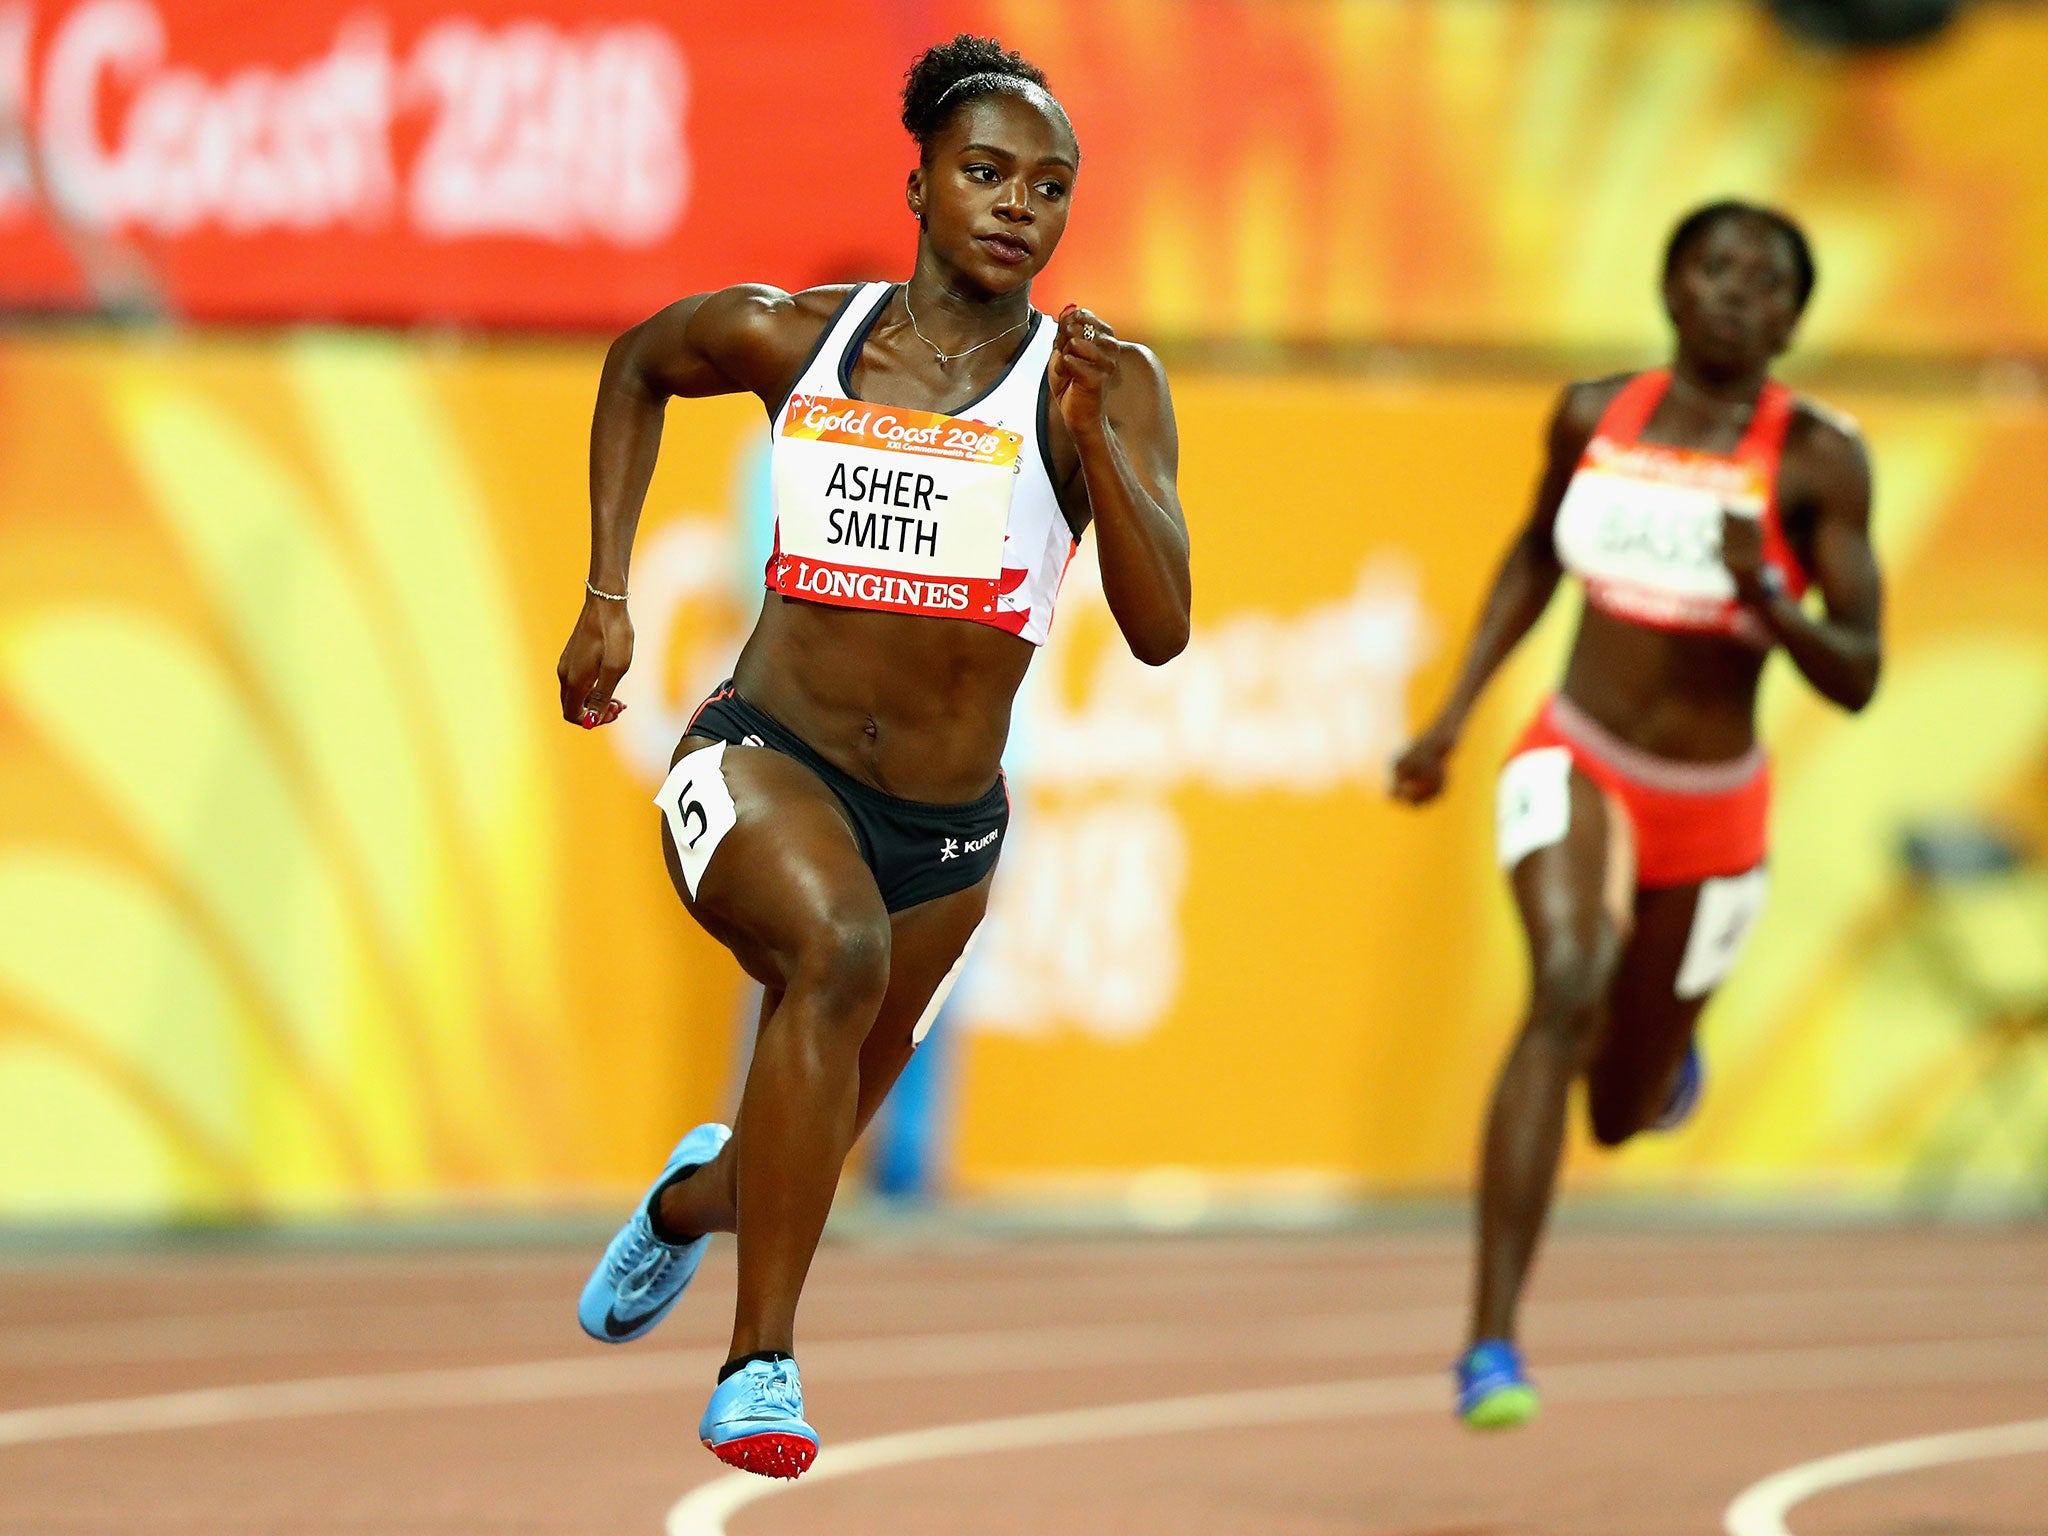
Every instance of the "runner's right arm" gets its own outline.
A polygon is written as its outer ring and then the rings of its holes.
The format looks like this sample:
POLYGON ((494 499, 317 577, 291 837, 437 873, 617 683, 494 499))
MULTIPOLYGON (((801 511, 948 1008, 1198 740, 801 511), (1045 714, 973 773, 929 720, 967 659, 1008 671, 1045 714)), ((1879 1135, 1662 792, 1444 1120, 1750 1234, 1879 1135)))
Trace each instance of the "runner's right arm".
MULTIPOLYGON (((795 365, 804 312, 816 301, 761 285, 745 285, 682 299, 621 334, 608 349, 599 384, 590 440, 591 547, 587 581, 597 592, 625 594, 636 527, 660 446, 667 400, 751 391, 772 399, 795 365)), ((632 660, 633 634, 625 603, 588 592, 557 669, 563 717, 591 728, 616 718, 620 708, 611 695, 632 660)))
POLYGON ((1440 794, 1446 781, 1446 761, 1485 685, 1545 610, 1564 572, 1551 538, 1556 516, 1579 460, 1598 423, 1608 391, 1596 385, 1574 384, 1565 389, 1550 422, 1546 465, 1528 521, 1509 548, 1496 573, 1452 691, 1435 718, 1398 757, 1393 767, 1390 794, 1406 803, 1423 804, 1440 794))

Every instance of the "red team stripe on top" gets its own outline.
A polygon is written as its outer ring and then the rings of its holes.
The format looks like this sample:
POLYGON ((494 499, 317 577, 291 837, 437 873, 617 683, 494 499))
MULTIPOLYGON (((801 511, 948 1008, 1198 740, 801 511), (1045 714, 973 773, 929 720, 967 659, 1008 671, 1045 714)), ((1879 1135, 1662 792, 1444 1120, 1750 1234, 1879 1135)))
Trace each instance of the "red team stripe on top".
POLYGON ((769 586, 781 595, 834 605, 991 622, 996 620, 997 580, 947 577, 931 579, 816 560, 797 555, 776 555, 769 566, 769 586))
POLYGON ((1008 466, 1016 463, 1023 438, 1013 431, 939 413, 846 400, 838 397, 794 395, 789 401, 782 429, 783 437, 947 459, 967 463, 1008 466))
POLYGON ((1770 480, 1764 467, 1754 462, 1670 446, 1623 442, 1596 435, 1589 443, 1581 461, 1585 466, 1611 473, 1702 487, 1730 497, 1751 497, 1760 504, 1770 493, 1770 480))

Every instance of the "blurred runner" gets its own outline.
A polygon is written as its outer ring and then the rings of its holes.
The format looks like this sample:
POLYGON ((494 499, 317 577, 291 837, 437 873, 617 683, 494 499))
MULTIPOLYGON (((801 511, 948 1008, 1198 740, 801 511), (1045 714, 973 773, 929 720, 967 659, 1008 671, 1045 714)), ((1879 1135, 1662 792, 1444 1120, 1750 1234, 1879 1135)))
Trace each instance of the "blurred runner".
POLYGON ((1780 645, 1814 689, 1852 711, 1871 700, 1880 668, 1880 582, 1869 539, 1870 470, 1855 426, 1770 379, 1814 287, 1815 269, 1803 231, 1782 213, 1732 202, 1703 207, 1680 223, 1667 246, 1663 293, 1678 341, 1671 367, 1567 387, 1556 409, 1533 513, 1500 567, 1448 702, 1394 765, 1392 794, 1419 806, 1442 792, 1448 758, 1485 684, 1545 609, 1567 569, 1582 578, 1587 601, 1563 684, 1530 725, 1499 777, 1497 840, 1529 941, 1533 980, 1527 1018, 1498 1080, 1480 1168, 1477 1269, 1469 1349, 1458 1364, 1459 1414, 1479 1428, 1522 1423, 1538 1406, 1514 1341, 1518 1301, 1550 1203, 1572 1079, 1585 1075, 1593 1136, 1611 1148, 1643 1130, 1675 1128, 1698 1100, 1703 1075, 1693 1033, 1702 1008, 1732 967, 1764 901, 1769 768, 1753 732, 1757 685, 1767 653, 1780 645), (1801 604, 1810 583, 1821 594, 1824 619, 1801 604))
MULTIPOLYGON (((759 395, 772 421, 776 531, 764 609, 727 682, 698 710, 659 795, 668 868, 687 909, 765 988, 760 1028, 736 1126, 702 1125, 686 1135, 591 1277, 578 1313, 593 1338, 641 1337, 674 1305, 715 1232, 739 1233, 738 1301, 728 1360, 699 1430, 722 1460, 768 1476, 800 1476, 817 1453, 793 1355, 796 1304, 846 1157, 937 1011, 985 909, 1009 814, 1000 765, 1013 697, 1049 627, 1062 578, 1084 528, 1094 523, 1109 607, 1136 656, 1158 665, 1182 650, 1191 624, 1188 537, 1176 490, 1178 446, 1166 381, 1156 359, 1083 309, 1052 319, 1030 307, 1030 287, 1062 238, 1080 157, 1072 126, 1037 69, 992 41, 963 35, 916 60, 903 91, 903 122, 921 149, 906 192, 920 232, 910 281, 785 292, 751 285, 684 299, 618 338, 603 369, 592 435, 592 549, 585 602, 559 667, 564 718, 595 728, 617 717, 613 691, 632 658, 626 598, 630 550, 670 396, 759 395)), ((831 175, 826 145, 806 176, 831 175)))

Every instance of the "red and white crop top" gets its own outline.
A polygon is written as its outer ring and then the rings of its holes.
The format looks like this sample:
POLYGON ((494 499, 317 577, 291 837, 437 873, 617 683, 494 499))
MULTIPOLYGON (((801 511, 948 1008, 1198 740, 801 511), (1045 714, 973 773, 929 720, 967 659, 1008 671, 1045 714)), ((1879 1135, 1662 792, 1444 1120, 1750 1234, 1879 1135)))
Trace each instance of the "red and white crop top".
POLYGON ((1034 309, 1024 342, 1001 377, 978 398, 946 414, 855 399, 850 377, 868 335, 896 291, 896 284, 859 284, 832 321, 771 424, 775 545, 765 573, 767 587, 785 596, 853 608, 962 619, 1001 629, 1036 645, 1046 640, 1063 575, 1078 544, 1061 510, 1049 468, 1047 370, 1058 328, 1034 309))
POLYGON ((1797 397, 1775 381, 1765 382, 1743 437, 1732 454, 1722 455, 1640 441, 1640 434, 1671 385, 1669 369, 1642 372, 1623 387, 1605 411, 1574 473, 1555 520, 1552 543, 1562 564, 1581 578, 1590 604, 1615 617, 1661 629, 1736 636, 1757 642, 1762 629, 1735 599, 1734 583, 1721 558, 1722 511, 1761 519, 1764 561, 1780 570, 1792 597, 1804 593, 1808 581, 1785 537, 1778 514, 1777 485, 1783 446, 1797 397))

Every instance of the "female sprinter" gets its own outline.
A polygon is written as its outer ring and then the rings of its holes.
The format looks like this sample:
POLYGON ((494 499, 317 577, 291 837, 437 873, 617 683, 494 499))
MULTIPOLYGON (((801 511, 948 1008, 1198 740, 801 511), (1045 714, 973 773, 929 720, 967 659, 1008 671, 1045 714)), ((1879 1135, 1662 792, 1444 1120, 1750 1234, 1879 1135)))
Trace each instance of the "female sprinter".
POLYGON ((1702 208, 1679 224, 1667 247, 1662 295, 1678 339, 1671 367, 1566 388, 1556 409, 1533 513, 1501 564, 1449 701, 1394 765, 1393 795, 1419 805, 1441 793, 1448 758, 1484 685, 1545 609, 1565 569, 1582 578, 1586 606, 1561 689, 1540 710, 1500 774, 1497 840, 1527 934, 1533 974, 1529 1012, 1496 1086, 1480 1172, 1476 1282, 1469 1348, 1458 1364, 1459 1414, 1477 1428, 1521 1423, 1537 1409, 1514 1339, 1517 1303, 1551 1199, 1571 1080, 1585 1074, 1593 1135, 1606 1147, 1680 1122, 1700 1093, 1695 1021, 1741 949, 1764 897, 1768 769, 1753 732, 1757 683, 1768 650, 1781 645, 1807 681, 1829 700, 1855 711, 1872 698, 1880 668, 1880 583, 1868 536, 1871 475, 1854 426, 1771 380, 1816 277, 1806 237, 1784 214, 1729 201, 1702 208), (1825 601, 1824 620, 1801 605, 1810 581, 1825 601))
POLYGON ((590 728, 610 722, 633 642, 625 601, 631 544, 671 398, 751 391, 771 420, 776 537, 762 614, 732 673, 694 717, 659 795, 669 873, 686 908, 766 990, 759 1034, 735 1126, 702 1125, 685 1136, 590 1278, 578 1314, 591 1336, 614 1343, 642 1336, 675 1304, 715 1232, 738 1233, 738 1295, 730 1352, 699 1428, 703 1443, 727 1463, 768 1476, 798 1477, 816 1456, 793 1353, 795 1308, 847 1155, 928 1027, 985 908, 1009 813, 1000 764, 1014 694, 1049 627, 1062 577, 1084 527, 1095 525, 1106 600, 1134 655, 1160 665, 1184 648, 1190 629, 1189 541, 1176 490, 1178 446, 1166 380, 1156 360, 1083 309, 1052 319, 1030 307, 1031 285, 1062 239, 1080 157, 1072 126, 1038 70, 993 42, 964 35, 919 57, 907 76, 901 119, 921 150, 906 191, 920 233, 910 280, 785 292, 750 285, 683 299, 619 337, 606 357, 591 434, 592 544, 585 602, 558 669, 564 717, 590 728))

